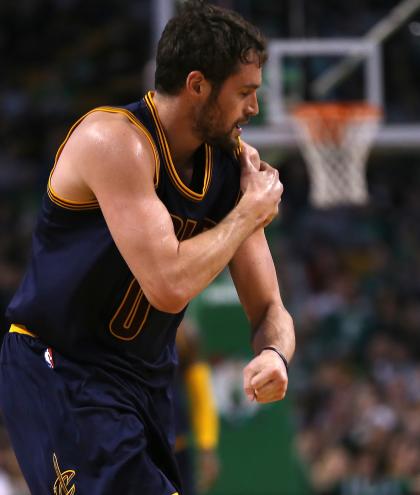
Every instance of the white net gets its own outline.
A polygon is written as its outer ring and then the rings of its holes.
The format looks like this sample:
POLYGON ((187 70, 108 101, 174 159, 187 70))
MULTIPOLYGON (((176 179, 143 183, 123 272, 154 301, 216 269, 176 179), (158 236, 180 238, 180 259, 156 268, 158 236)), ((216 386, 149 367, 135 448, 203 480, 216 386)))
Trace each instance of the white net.
POLYGON ((328 102, 300 105, 293 113, 295 125, 301 150, 307 164, 310 183, 310 203, 317 208, 325 208, 344 205, 362 205, 368 202, 368 192, 366 174, 366 163, 369 150, 379 126, 381 115, 380 110, 368 104, 352 103, 333 104, 328 102))

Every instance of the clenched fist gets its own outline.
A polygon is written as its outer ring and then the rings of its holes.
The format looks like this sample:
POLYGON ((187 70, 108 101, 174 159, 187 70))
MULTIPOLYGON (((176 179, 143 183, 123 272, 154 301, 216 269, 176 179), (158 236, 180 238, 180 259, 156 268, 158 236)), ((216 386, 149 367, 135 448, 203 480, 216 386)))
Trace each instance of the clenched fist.
POLYGON ((288 382, 288 377, 286 368, 284 363, 277 353, 270 349, 265 349, 245 367, 243 374, 244 380, 244 390, 249 400, 255 400, 260 403, 267 403, 284 399, 287 390, 288 382))

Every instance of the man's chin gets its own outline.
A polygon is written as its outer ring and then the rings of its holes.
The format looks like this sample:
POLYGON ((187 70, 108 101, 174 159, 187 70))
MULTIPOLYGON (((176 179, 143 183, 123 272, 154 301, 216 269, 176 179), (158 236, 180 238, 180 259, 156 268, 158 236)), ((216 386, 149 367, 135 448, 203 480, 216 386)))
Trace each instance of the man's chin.
POLYGON ((205 141, 209 144, 213 146, 222 148, 223 150, 228 152, 231 153, 235 151, 237 149, 238 145, 238 140, 232 136, 230 136, 224 135, 226 136, 214 137, 210 137, 205 141))

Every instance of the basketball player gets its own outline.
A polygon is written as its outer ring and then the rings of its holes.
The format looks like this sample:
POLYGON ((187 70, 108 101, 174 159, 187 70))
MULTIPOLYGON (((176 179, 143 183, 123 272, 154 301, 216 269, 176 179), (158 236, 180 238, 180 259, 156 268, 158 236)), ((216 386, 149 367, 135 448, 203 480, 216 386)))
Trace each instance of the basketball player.
POLYGON ((266 57, 264 40, 256 29, 231 11, 190 1, 179 15, 169 22, 159 42, 154 92, 150 92, 140 101, 123 108, 100 107, 83 116, 72 128, 57 154, 33 238, 33 253, 27 272, 6 313, 12 327, 3 342, 0 371, 0 404, 19 463, 33 495, 57 494, 123 495, 183 495, 172 449, 174 439, 170 386, 176 364, 175 333, 190 300, 202 290, 228 265, 252 328, 253 358, 244 371, 244 391, 249 398, 263 403, 283 399, 288 384, 286 365, 294 350, 293 324, 281 301, 275 272, 263 229, 276 214, 282 191, 276 170, 260 160, 255 151, 244 145, 237 161, 234 153, 242 127, 258 110, 256 91, 261 83, 261 69, 266 57))

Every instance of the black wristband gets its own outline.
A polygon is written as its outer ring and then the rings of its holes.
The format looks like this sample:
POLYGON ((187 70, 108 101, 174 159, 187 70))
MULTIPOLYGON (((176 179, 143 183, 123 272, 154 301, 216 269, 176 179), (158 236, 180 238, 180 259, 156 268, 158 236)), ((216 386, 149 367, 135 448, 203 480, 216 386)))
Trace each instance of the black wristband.
POLYGON ((260 353, 265 350, 271 350, 275 352, 280 357, 284 364, 286 369, 287 373, 289 372, 289 367, 288 362, 286 358, 276 347, 272 346, 266 346, 268 347, 264 347, 260 352, 260 353))

